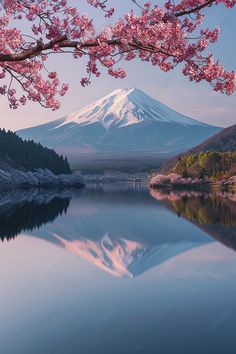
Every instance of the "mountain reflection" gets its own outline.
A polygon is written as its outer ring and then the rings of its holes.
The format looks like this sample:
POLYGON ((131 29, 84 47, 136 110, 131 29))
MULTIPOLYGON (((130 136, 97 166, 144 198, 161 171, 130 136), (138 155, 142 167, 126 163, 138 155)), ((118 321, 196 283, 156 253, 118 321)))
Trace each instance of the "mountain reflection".
POLYGON ((81 258, 93 265, 117 277, 134 277, 140 275, 150 269, 196 247, 214 242, 214 238, 229 247, 236 249, 236 208, 235 195, 222 193, 183 192, 152 190, 148 191, 145 185, 95 185, 78 192, 69 190, 59 191, 43 190, 17 191, 0 193, 0 238, 5 239, 10 239, 21 233, 52 243, 81 258))
POLYGON ((52 190, 42 190, 34 189, 26 190, 18 189, 20 190, 8 191, 0 191, 0 237, 2 241, 14 238, 19 234, 23 232, 31 231, 51 221, 54 221, 58 215, 66 212, 70 202, 71 197, 68 196, 68 193, 63 193, 52 190))
POLYGON ((216 191, 211 193, 196 191, 156 190, 150 190, 150 193, 155 199, 164 203, 166 207, 177 213, 178 217, 183 217, 197 226, 205 232, 226 246, 236 250, 236 193, 216 191))
POLYGON ((124 186, 119 187, 111 185, 107 186, 93 186, 82 191, 80 197, 72 199, 65 217, 56 219, 53 223, 32 232, 31 235, 52 242, 58 246, 116 277, 135 277, 183 252, 207 243, 213 240, 204 234, 199 234, 197 227, 194 231, 191 224, 184 223, 164 207, 162 203, 158 203, 151 198, 146 187, 124 186))

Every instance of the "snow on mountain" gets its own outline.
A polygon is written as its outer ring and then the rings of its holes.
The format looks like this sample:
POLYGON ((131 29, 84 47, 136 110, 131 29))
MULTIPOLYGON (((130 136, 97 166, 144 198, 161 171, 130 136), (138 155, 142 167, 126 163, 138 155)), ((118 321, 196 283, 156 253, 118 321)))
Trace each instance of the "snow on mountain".
POLYGON ((195 125, 206 126, 205 124, 182 115, 183 114, 178 113, 157 101, 140 90, 134 88, 130 89, 119 89, 112 92, 103 98, 80 110, 74 112, 67 117, 66 118, 63 123, 52 129, 56 129, 69 123, 84 124, 92 124, 98 122, 107 130, 112 126, 116 126, 118 128, 124 127, 130 125, 137 124, 146 120, 152 120, 162 122, 176 123, 188 126, 189 125, 195 125))
POLYGON ((159 153, 170 153, 174 154, 188 149, 200 143, 222 129, 215 127, 194 120, 174 111, 138 89, 131 89, 121 89, 114 91, 101 99, 84 108, 73 113, 64 118, 31 128, 25 129, 17 132, 21 137, 27 139, 33 139, 40 142, 44 145, 55 148, 61 152, 60 148, 64 147, 67 153, 73 150, 77 153, 82 153, 93 154, 99 152, 113 152, 126 154, 139 152, 143 154, 152 152, 159 153))

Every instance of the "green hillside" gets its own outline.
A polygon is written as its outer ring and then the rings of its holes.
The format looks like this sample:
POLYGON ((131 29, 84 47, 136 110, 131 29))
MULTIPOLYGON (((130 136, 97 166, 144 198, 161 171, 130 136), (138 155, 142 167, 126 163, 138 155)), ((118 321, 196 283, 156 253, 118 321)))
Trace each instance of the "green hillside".
POLYGON ((199 153, 189 153, 185 155, 179 157, 176 161, 173 167, 173 171, 183 177, 193 177, 202 178, 209 177, 217 179, 222 176, 226 177, 230 177, 236 174, 236 151, 230 152, 202 151, 199 153))
POLYGON ((167 173, 174 172, 183 177, 192 177, 203 178, 205 177, 218 178, 222 176, 229 177, 236 175, 236 124, 225 129, 199 145, 185 153, 171 159, 162 166, 162 172, 167 173))

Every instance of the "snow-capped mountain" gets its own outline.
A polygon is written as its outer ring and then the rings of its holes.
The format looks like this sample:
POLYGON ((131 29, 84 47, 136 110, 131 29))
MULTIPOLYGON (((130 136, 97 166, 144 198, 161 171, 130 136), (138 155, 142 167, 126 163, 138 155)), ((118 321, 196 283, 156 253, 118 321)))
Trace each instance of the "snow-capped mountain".
POLYGON ((23 138, 36 140, 49 147, 70 149, 76 147, 78 152, 94 153, 99 152, 105 152, 134 153, 141 152, 145 153, 156 152, 165 152, 174 154, 180 151, 186 150, 194 146, 218 132, 220 128, 208 125, 192 119, 174 111, 141 91, 133 88, 134 89, 118 89, 92 104, 61 119, 31 128, 18 131, 18 134, 23 138))
POLYGON ((57 128, 70 123, 89 125, 99 122, 107 131, 111 128, 119 128, 144 122, 149 120, 161 122, 176 123, 188 126, 191 125, 203 125, 199 122, 184 116, 172 110, 141 91, 133 88, 131 89, 120 89, 116 90, 99 100, 79 111, 74 112, 67 117, 57 128))

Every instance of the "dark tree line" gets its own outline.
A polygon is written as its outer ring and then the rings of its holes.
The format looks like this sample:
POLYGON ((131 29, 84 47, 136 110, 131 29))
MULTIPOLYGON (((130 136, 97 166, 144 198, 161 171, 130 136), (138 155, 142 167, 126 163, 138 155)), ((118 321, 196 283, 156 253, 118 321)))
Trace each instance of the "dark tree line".
POLYGON ((46 224, 53 221, 60 215, 66 212, 70 202, 70 198, 64 199, 59 197, 55 197, 48 203, 39 204, 37 201, 28 202, 24 202, 17 204, 15 204, 9 208, 6 206, 0 209, 0 240, 10 240, 14 238, 19 234, 23 232, 29 232, 46 224))
POLYGON ((61 155, 59 155, 53 150, 45 147, 40 144, 30 140, 25 141, 16 134, 16 133, 9 131, 6 132, 4 129, 0 129, 0 163, 6 163, 12 167, 17 168, 23 169, 27 171, 32 171, 40 168, 47 169, 51 170, 53 173, 58 174, 71 173, 70 166, 66 158, 61 155))

